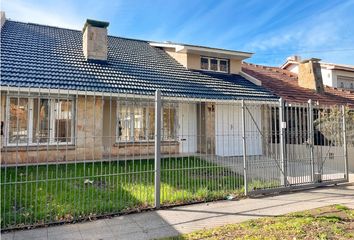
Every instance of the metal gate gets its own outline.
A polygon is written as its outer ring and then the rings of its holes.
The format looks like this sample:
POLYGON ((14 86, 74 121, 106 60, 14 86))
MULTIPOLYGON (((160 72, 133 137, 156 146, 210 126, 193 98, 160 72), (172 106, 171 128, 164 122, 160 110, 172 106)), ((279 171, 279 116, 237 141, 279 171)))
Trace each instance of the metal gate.
POLYGON ((250 128, 245 130, 245 145, 247 145, 247 140, 254 137, 261 137, 264 146, 262 155, 254 157, 248 156, 247 151, 244 158, 246 186, 246 193, 257 194, 271 192, 287 191, 298 188, 304 188, 339 183, 348 181, 348 165, 346 135, 346 110, 344 106, 328 106, 315 104, 309 99, 308 104, 290 103, 285 103, 281 98, 278 104, 271 104, 263 105, 263 118, 268 121, 261 126, 253 119, 250 109, 257 107, 251 104, 244 104, 244 114, 253 120, 250 128))

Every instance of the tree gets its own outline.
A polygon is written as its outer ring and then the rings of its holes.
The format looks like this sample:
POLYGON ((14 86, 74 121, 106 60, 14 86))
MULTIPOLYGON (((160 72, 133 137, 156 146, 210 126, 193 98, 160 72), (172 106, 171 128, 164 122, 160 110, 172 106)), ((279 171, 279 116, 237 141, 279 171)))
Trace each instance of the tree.
MULTIPOLYGON (((343 118, 342 108, 338 106, 335 106, 328 109, 323 109, 319 110, 318 118, 314 122, 315 128, 323 134, 327 140, 328 140, 335 146, 339 146, 343 144, 343 118)), ((344 114, 346 121, 346 128, 347 144, 350 146, 354 146, 354 110, 348 107, 344 107, 344 114)))

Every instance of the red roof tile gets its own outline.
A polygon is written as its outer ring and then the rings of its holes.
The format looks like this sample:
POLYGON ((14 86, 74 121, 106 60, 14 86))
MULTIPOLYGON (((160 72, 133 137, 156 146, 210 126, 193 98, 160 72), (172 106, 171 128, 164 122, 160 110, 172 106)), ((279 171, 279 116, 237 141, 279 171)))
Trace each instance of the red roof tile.
POLYGON ((313 90, 301 87, 298 84, 298 79, 297 75, 287 70, 282 69, 277 67, 271 67, 246 63, 242 63, 242 71, 249 75, 261 81, 263 86, 272 92, 276 95, 283 98, 284 100, 295 103, 306 103, 310 99, 317 101, 321 104, 332 105, 348 105, 354 108, 354 91, 344 90, 326 86, 324 95, 317 93, 313 90))

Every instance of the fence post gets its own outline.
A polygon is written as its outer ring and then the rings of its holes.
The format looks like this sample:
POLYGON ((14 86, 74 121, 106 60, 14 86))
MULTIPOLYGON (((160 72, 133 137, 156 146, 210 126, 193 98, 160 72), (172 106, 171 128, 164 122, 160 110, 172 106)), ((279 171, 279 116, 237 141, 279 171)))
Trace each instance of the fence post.
POLYGON ((161 172, 161 92, 160 90, 156 90, 155 95, 155 163, 154 175, 155 187, 155 196, 154 196, 155 203, 154 205, 156 209, 160 208, 160 188, 161 184, 160 180, 161 172))
POLYGON ((348 181, 349 181, 349 177, 348 160, 347 146, 346 131, 346 122, 345 107, 346 106, 342 105, 342 116, 343 134, 343 150, 344 158, 345 176, 345 180, 348 181))
POLYGON ((287 126, 286 127, 285 116, 285 103, 283 99, 281 97, 279 100, 279 119, 280 143, 280 162, 281 170, 280 179, 282 187, 287 185, 287 170, 286 157, 285 138, 285 130, 287 126))
POLYGON ((243 165, 244 183, 244 193, 246 197, 248 194, 248 189, 247 172, 247 161, 246 142, 246 128, 245 111, 245 104, 243 99, 241 100, 242 110, 242 131, 243 149, 243 165))
POLYGON ((315 171, 314 152, 314 123, 313 114, 314 116, 312 100, 310 98, 308 101, 308 108, 309 132, 309 137, 310 155, 311 173, 311 182, 314 182, 315 180, 315 171))

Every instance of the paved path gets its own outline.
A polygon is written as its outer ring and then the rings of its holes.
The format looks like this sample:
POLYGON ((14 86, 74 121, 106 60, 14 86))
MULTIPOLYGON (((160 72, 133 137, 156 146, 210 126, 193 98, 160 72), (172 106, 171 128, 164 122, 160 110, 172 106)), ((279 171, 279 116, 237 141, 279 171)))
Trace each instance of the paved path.
POLYGON ((117 239, 122 240, 126 239, 133 240, 138 239, 140 240, 157 238, 177 235, 181 233, 187 233, 205 228, 209 228, 231 223, 236 223, 255 218, 285 214, 291 212, 315 208, 331 204, 343 204, 354 209, 354 183, 333 187, 327 187, 269 197, 248 199, 237 201, 222 201, 171 208, 171 209, 132 214, 124 216, 77 224, 71 224, 31 230, 10 232, 2 235, 0 239, 25 239, 29 240, 34 239, 68 239, 72 240, 79 239, 117 239))
MULTIPOLYGON (((262 179, 270 181, 272 180, 277 181, 281 178, 281 172, 279 168, 281 164, 273 159, 268 159, 264 158, 260 159, 250 157, 247 161, 248 163, 248 176, 254 180, 258 179, 262 179)), ((309 159, 302 159, 300 160, 292 160, 287 163, 288 182, 291 184, 310 183, 311 181, 311 164, 309 159)), ((213 155, 203 157, 205 160, 213 162, 218 165, 220 165, 242 175, 244 170, 243 167, 243 160, 242 156, 221 157, 213 155)), ((339 158, 335 158, 329 162, 325 161, 322 170, 322 180, 340 179, 344 178, 343 164, 341 163, 339 158)), ((319 168, 316 163, 315 172, 319 168)))

